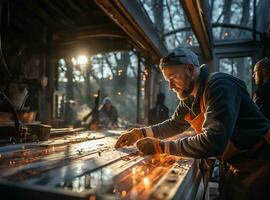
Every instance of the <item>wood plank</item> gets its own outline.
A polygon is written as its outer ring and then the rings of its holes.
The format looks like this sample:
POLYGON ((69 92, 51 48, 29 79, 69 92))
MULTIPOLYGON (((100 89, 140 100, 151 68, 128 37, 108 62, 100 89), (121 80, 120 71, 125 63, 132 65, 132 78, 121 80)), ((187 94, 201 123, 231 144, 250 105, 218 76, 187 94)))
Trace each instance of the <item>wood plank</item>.
POLYGON ((32 16, 35 17, 42 21, 43 24, 47 26, 59 27, 59 24, 45 11, 36 4, 36 1, 30 0, 28 0, 27 3, 25 2, 18 1, 19 6, 24 9, 28 12, 34 15, 32 16))
POLYGON ((62 23, 59 23, 67 27, 73 27, 77 26, 77 24, 74 20, 75 16, 77 16, 73 14, 75 13, 70 12, 66 12, 66 8, 63 8, 63 2, 61 2, 61 6, 58 5, 60 4, 56 3, 61 1, 57 0, 59 1, 54 1, 52 2, 48 0, 44 1, 37 1, 37 4, 40 4, 40 7, 45 8, 43 7, 47 7, 47 12, 48 12, 53 16, 58 19, 56 20, 61 22, 62 23))

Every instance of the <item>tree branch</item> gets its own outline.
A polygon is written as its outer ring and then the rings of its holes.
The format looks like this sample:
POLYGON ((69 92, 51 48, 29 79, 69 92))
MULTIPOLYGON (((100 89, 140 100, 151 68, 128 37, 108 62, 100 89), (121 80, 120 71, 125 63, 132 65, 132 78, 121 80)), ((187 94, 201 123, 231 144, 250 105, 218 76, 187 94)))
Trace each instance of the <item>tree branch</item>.
MULTIPOLYGON (((168 0, 166 0, 166 7, 168 11, 169 17, 170 22, 172 26, 172 29, 175 30, 172 17, 171 14, 170 7, 168 3, 168 0)), ((182 45, 180 41, 178 40, 177 35, 175 32, 174 36, 175 34, 175 39, 179 45, 182 45)))
POLYGON ((107 55, 104 55, 105 60, 108 65, 111 72, 114 77, 115 75, 115 73, 113 69, 114 68, 108 58, 107 55))

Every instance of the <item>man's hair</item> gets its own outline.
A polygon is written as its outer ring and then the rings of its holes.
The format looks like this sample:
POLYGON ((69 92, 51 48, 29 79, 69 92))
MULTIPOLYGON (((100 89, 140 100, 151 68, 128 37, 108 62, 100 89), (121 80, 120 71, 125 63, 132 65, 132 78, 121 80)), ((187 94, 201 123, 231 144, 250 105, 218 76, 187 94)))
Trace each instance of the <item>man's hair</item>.
POLYGON ((256 65, 257 66, 261 69, 267 69, 265 70, 270 71, 270 58, 266 57, 262 59, 257 62, 256 65))

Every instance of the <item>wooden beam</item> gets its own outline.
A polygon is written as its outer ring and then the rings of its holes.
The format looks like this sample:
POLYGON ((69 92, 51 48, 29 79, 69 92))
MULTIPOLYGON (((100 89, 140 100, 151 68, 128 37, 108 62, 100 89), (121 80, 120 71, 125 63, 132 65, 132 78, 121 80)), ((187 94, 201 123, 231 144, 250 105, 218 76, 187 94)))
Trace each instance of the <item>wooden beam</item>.
POLYGON ((52 2, 48 0, 46 1, 36 1, 37 4, 44 9, 45 8, 46 8, 47 13, 52 14, 53 18, 61 23, 58 25, 63 25, 67 27, 72 27, 76 26, 76 25, 73 20, 74 16, 73 17, 69 17, 72 16, 72 13, 67 14, 63 11, 62 7, 58 6, 57 2, 58 2, 62 3, 59 1, 54 1, 52 4, 52 2))
POLYGON ((140 105, 141 89, 141 58, 140 54, 137 53, 138 66, 137 73, 137 123, 140 123, 140 105))
POLYGON ((25 2, 18 1, 18 5, 21 6, 19 7, 25 9, 26 11, 32 13, 33 17, 39 18, 42 22, 44 25, 49 26, 58 27, 59 25, 59 23, 51 16, 39 6, 36 3, 36 1, 30 0, 28 0, 27 3, 25 2))
POLYGON ((113 20, 117 23, 122 30, 126 32, 126 33, 132 40, 136 45, 138 50, 143 54, 147 53, 150 58, 156 62, 158 62, 160 58, 166 54, 167 50, 163 41, 152 23, 146 14, 142 9, 140 4, 136 1, 120 0, 108 0, 100 1, 96 0, 97 5, 113 20))
POLYGON ((204 9, 208 6, 203 5, 209 1, 201 0, 180 0, 183 6, 185 12, 187 16, 188 17, 194 33, 195 34, 200 45, 201 50, 206 60, 208 60, 212 59, 212 46, 213 46, 211 37, 210 32, 209 22, 205 20, 207 20, 205 16, 206 14, 206 10, 204 9))
POLYGON ((69 39, 68 40, 72 39, 73 40, 86 38, 101 37, 110 37, 114 38, 119 37, 117 38, 122 38, 126 37, 126 36, 123 31, 116 26, 115 25, 107 24, 103 24, 105 25, 87 26, 74 29, 61 30, 61 31, 54 32, 54 36, 55 38, 59 38, 62 41, 69 39))

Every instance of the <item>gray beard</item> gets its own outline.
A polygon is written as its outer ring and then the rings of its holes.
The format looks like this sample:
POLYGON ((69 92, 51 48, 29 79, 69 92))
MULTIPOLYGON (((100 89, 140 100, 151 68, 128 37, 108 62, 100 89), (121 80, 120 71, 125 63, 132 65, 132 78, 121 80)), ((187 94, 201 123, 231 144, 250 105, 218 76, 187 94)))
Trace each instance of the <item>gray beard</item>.
POLYGON ((185 91, 184 89, 181 96, 177 95, 180 100, 183 100, 188 98, 192 92, 193 91, 195 82, 194 78, 193 76, 190 82, 189 87, 189 89, 188 87, 185 91))

